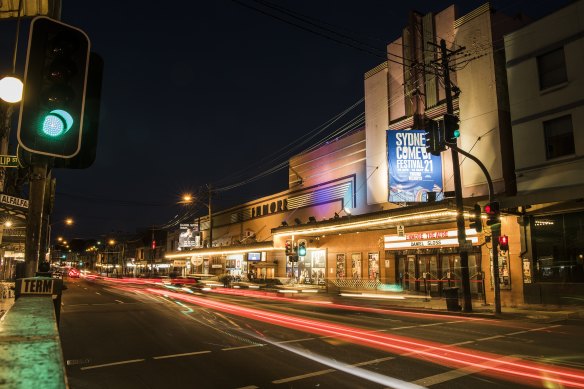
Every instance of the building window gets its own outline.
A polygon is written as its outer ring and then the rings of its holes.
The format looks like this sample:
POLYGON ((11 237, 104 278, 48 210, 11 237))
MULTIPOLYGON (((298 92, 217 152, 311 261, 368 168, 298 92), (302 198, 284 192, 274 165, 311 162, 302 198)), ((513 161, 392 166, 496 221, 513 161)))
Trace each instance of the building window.
POLYGON ((536 275, 539 282, 569 282, 584 283, 584 212, 578 212, 559 215, 539 216, 534 217, 532 227, 532 234, 536 275))
POLYGON ((567 73, 565 61, 564 51, 563 47, 537 57, 538 73, 539 74, 540 90, 544 90, 551 87, 567 82, 567 73))
POLYGON ((551 159, 568 155, 571 155, 575 153, 575 146, 574 142, 572 121, 571 114, 543 122, 545 142, 546 152, 546 158, 551 159))

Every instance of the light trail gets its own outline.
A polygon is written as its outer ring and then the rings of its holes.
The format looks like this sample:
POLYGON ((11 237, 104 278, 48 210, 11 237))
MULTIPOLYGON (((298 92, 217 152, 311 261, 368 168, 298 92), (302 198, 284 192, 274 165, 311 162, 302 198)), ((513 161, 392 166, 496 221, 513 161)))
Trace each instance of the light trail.
POLYGON ((309 319, 243 307, 180 293, 148 288, 147 292, 154 294, 168 297, 255 320, 310 333, 337 338, 354 343, 424 360, 449 366, 476 368, 482 369, 479 374, 489 373, 502 380, 504 374, 506 379, 518 378, 529 379, 533 385, 542 381, 571 387, 584 388, 584 374, 581 370, 571 369, 526 361, 519 359, 514 360, 502 359, 499 355, 477 351, 468 351, 462 348, 454 346, 446 346, 437 342, 423 341, 396 335, 382 334, 369 330, 355 328, 330 322, 309 319))

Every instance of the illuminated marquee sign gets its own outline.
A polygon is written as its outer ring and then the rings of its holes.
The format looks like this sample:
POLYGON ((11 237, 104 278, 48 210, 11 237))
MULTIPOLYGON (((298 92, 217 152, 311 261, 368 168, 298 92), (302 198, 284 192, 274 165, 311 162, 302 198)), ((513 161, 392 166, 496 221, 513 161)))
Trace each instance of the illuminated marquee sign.
MULTIPOLYGON (((388 235, 384 236, 384 248, 387 249, 424 248, 447 247, 454 246, 458 246, 458 234, 457 230, 441 230, 439 231, 428 231, 407 233, 402 237, 395 235, 388 235)), ((470 240, 474 244, 478 244, 479 240, 475 229, 466 229, 467 240, 470 240)))

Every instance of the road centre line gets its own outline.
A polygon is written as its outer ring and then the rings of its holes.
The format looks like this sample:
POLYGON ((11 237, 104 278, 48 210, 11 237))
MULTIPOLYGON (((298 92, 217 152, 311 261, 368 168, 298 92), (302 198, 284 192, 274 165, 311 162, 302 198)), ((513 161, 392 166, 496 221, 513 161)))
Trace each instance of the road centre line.
POLYGON ((491 340, 505 337, 505 335, 496 335, 494 336, 488 337, 476 339, 477 342, 482 341, 491 340))
POLYGON ((223 351, 228 351, 244 349, 248 348, 261 347, 265 346, 267 344, 255 344, 251 345, 248 345, 244 346, 232 347, 220 349, 223 351))
POLYGON ((560 327, 563 325, 553 325, 551 326, 541 327, 533 329, 526 330, 520 331, 515 332, 506 334, 503 336, 512 336, 526 333, 531 332, 543 331, 548 329, 560 327))
POLYGON ((490 369, 499 365, 503 362, 516 359, 516 356, 507 356, 495 361, 490 361, 479 366, 469 366, 426 377, 412 382, 412 383, 423 386, 428 387, 456 379, 490 369))
POLYGON ((292 340, 283 341, 275 342, 277 344, 294 343, 308 341, 317 339, 313 337, 311 338, 307 338, 292 340))
POLYGON ((380 358, 372 360, 353 364, 353 366, 357 366, 356 367, 360 366, 364 366, 387 361, 397 358, 392 356, 393 357, 388 357, 380 358))
POLYGON ((208 350, 205 351, 200 351, 184 353, 168 355, 153 357, 155 360, 172 358, 179 357, 195 355, 210 353, 212 352, 208 350))
POLYGON ((119 303, 124 304, 124 302, 120 300, 116 300, 118 299, 114 300, 115 301, 119 303))
POLYGON ((143 362, 146 360, 144 359, 135 359, 133 360, 129 360, 105 364, 89 366, 83 367, 79 369, 81 370, 87 370, 113 366, 132 363, 143 362))
POLYGON ((281 379, 272 381, 272 383, 277 384, 287 383, 290 382, 304 379, 317 376, 331 373, 337 371, 336 369, 326 369, 324 370, 316 371, 314 372, 296 376, 281 379))

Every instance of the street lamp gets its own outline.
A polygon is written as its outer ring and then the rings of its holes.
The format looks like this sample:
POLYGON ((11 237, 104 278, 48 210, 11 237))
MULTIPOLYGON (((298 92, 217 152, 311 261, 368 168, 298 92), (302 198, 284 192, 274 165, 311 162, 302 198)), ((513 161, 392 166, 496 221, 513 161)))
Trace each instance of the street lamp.
POLYGON ((11 103, 15 103, 19 102, 22 98, 23 84, 21 80, 15 77, 11 76, 5 76, 0 81, 0 98, 6 102, 11 103))

